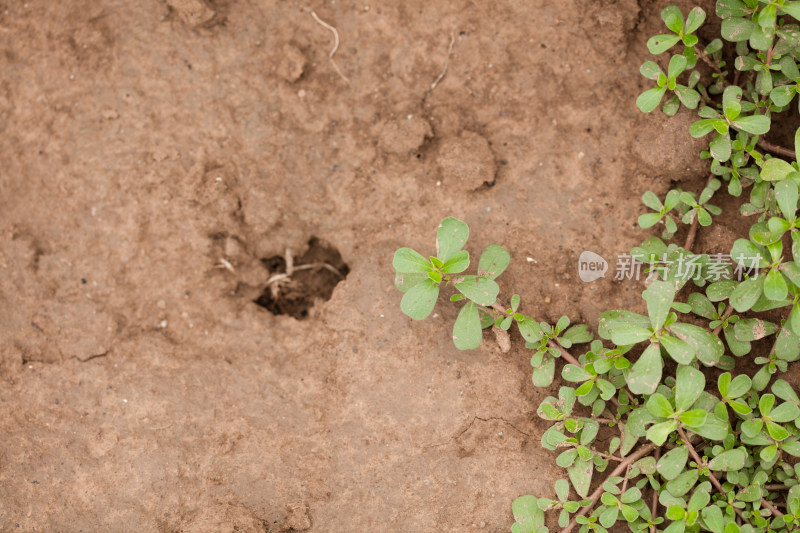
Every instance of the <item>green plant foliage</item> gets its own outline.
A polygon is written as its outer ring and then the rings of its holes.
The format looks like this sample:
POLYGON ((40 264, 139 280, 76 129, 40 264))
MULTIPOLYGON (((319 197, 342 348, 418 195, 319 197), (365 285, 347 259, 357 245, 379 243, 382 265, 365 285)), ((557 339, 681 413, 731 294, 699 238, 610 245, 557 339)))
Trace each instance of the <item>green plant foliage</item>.
MULTIPOLYGON (((782 112, 792 109, 800 87, 800 0, 717 0, 715 13, 721 20, 720 37, 706 44, 696 35, 707 15, 698 7, 685 14, 673 5, 660 12, 667 31, 647 41, 651 54, 668 56, 644 62, 639 72, 656 84, 639 95, 635 104, 645 113, 660 107, 669 116, 683 106, 698 113, 688 133, 709 143, 699 156, 708 160, 711 176, 700 192, 672 188, 661 197, 649 190, 641 198, 648 211, 637 218, 641 229, 662 225, 662 234, 647 238, 630 253, 644 263, 660 261, 695 265, 694 276, 653 268, 642 294, 644 314, 622 309, 601 313, 596 338, 585 324, 572 324, 567 316, 551 324, 526 314, 519 294, 503 299, 496 279, 510 266, 510 254, 499 245, 492 244, 481 253, 475 274, 469 274, 468 225, 450 216, 442 221, 437 231, 435 256, 425 256, 408 248, 399 248, 392 259, 402 312, 416 321, 428 317, 443 293, 460 306, 453 327, 453 341, 458 350, 476 349, 487 339, 482 330, 521 338, 530 356, 534 386, 551 387, 558 374, 562 383, 556 396, 546 396, 535 412, 547 424, 540 443, 565 472, 550 494, 520 496, 512 505, 515 533, 547 532, 545 515, 552 514, 562 531, 599 532, 626 527, 632 531, 741 533, 799 531, 800 525, 800 401, 794 387, 780 377, 800 355, 800 172, 796 158, 766 153, 762 139, 782 112), (671 239, 686 225, 694 231, 713 224, 722 210, 710 202, 725 183, 728 194, 742 197, 740 215, 751 218, 749 231, 732 244, 727 265, 718 266, 709 254, 695 255, 671 239), (736 369, 742 359, 757 366, 754 373, 736 369), (733 58, 732 71, 723 58, 733 58)), ((800 151, 800 128, 794 138, 794 152, 800 151)))

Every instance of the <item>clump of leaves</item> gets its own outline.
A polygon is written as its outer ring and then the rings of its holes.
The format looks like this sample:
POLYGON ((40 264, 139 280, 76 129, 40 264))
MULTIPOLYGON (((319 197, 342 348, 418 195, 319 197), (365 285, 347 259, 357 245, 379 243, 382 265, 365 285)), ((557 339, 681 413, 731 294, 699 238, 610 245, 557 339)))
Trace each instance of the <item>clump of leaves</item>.
POLYGON ((710 141, 700 155, 709 160, 711 176, 698 193, 673 188, 662 198, 648 190, 641 199, 649 211, 638 217, 642 229, 663 224, 662 237, 650 236, 630 254, 651 266, 649 283, 642 293, 647 314, 611 309, 600 316, 596 339, 585 324, 572 325, 566 316, 551 325, 525 313, 519 294, 503 300, 496 279, 509 266, 510 256, 501 246, 492 244, 480 255, 476 274, 464 274, 470 265, 467 224, 448 217, 438 227, 435 255, 428 257, 404 247, 394 255, 395 284, 404 294, 400 309, 412 319, 421 320, 430 314, 444 288, 461 307, 453 327, 453 341, 460 350, 478 348, 491 328, 501 349, 509 350, 511 335, 521 337, 531 354, 533 385, 550 387, 558 370, 564 386, 540 403, 536 414, 551 424, 541 437, 541 444, 566 473, 547 494, 522 496, 513 502, 514 533, 546 532, 545 513, 555 513, 562 531, 604 531, 624 524, 632 531, 740 533, 799 531, 800 523, 800 400, 794 388, 780 377, 800 355, 800 171, 795 155, 800 149, 800 130, 796 133, 794 149, 776 147, 763 139, 777 114, 789 110, 800 87, 800 1, 717 0, 716 13, 722 20, 721 38, 704 45, 696 35, 707 14, 696 7, 685 17, 677 7, 670 6, 660 14, 669 32, 650 38, 648 48, 655 56, 670 52, 665 69, 655 61, 644 62, 640 72, 657 84, 640 95, 635 104, 644 112, 654 111, 669 95, 661 110, 671 116, 682 105, 699 113, 688 134, 710 141), (756 218, 747 235, 735 241, 722 269, 709 255, 690 253, 697 228, 712 225, 722 210, 709 203, 725 181, 729 195, 749 194, 740 215, 756 218), (737 361, 758 349, 756 373, 736 372, 737 361), (655 262, 692 264, 692 275, 652 266, 655 262), (736 55, 732 72, 722 59, 724 40, 736 55), (684 226, 690 228, 684 244, 669 242, 684 226))

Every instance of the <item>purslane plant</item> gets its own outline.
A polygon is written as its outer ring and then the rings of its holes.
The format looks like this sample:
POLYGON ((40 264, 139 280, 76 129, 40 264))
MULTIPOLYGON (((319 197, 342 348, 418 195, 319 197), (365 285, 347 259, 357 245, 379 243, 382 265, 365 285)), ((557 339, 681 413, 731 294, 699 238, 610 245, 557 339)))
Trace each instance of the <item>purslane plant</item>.
POLYGON ((602 531, 624 524, 632 531, 739 533, 800 531, 800 400, 793 386, 779 377, 800 355, 800 175, 795 155, 800 149, 800 129, 795 136, 794 149, 775 146, 762 138, 779 112, 793 112, 793 99, 800 90, 800 2, 781 0, 717 0, 716 13, 722 20, 721 38, 704 45, 696 35, 707 15, 696 7, 686 17, 673 5, 660 14, 669 32, 653 37, 646 44, 653 55, 670 54, 664 71, 654 60, 643 63, 641 73, 657 85, 643 92, 635 102, 644 113, 661 106, 666 115, 674 115, 682 105, 699 113, 688 134, 710 140, 700 157, 709 159, 711 175, 699 194, 673 188, 662 199, 648 190, 641 199, 650 211, 638 217, 641 228, 663 225, 661 237, 651 236, 631 251, 630 258, 649 275, 643 295, 647 314, 615 309, 601 314, 596 339, 585 325, 572 325, 566 316, 552 325, 525 314, 519 294, 503 299, 495 280, 510 263, 510 254, 496 244, 481 253, 476 274, 469 274, 468 226, 455 218, 445 218, 438 228, 435 255, 426 257, 408 248, 398 249, 393 260, 403 313, 418 321, 430 315, 443 288, 453 293, 450 300, 461 305, 451 333, 458 349, 477 349, 489 328, 502 351, 509 351, 511 335, 519 334, 532 352, 533 385, 551 386, 558 368, 562 382, 557 397, 545 397, 536 413, 549 424, 540 441, 566 473, 549 494, 523 496, 513 501, 514 533, 546 532, 545 513, 555 513, 562 531, 602 531), (729 194, 737 197, 750 190, 740 214, 756 218, 748 234, 734 242, 726 263, 711 255, 691 253, 698 227, 711 225, 722 211, 709 202, 725 182, 729 194), (736 372, 739 359, 754 354, 755 374, 736 372), (684 243, 668 242, 680 231, 679 223, 688 228, 684 243), (736 55, 732 71, 722 56, 736 55), (669 52, 682 44, 679 54, 669 52))

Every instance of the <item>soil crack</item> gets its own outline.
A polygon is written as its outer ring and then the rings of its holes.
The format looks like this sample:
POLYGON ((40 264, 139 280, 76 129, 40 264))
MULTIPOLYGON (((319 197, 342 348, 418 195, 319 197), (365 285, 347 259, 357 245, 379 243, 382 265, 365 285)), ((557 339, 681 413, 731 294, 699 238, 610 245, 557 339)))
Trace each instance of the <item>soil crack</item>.
POLYGON ((440 443, 428 445, 423 447, 424 448, 440 447, 448 444, 452 441, 457 441, 473 427, 476 421, 484 422, 499 421, 507 425, 517 432, 528 437, 533 437, 535 436, 520 429, 512 423, 507 420, 503 417, 496 416, 486 417, 482 417, 475 415, 465 428, 461 430, 455 435, 451 437, 448 441, 440 443))

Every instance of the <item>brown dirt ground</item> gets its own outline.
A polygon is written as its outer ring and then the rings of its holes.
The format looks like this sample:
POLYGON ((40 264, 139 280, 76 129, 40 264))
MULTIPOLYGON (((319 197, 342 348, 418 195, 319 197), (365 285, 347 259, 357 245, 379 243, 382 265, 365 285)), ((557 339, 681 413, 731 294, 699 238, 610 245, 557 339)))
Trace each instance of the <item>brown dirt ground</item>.
MULTIPOLYGON (((633 101, 647 83, 638 73, 647 37, 660 31, 662 2, 623 0, 476 3, 471 1, 347 2, 148 0, 141 2, 71 0, 67 2, 0 2, 0 487, 0 531, 506 531, 512 522, 510 502, 523 493, 550 495, 559 470, 538 443, 545 426, 534 414, 540 400, 552 391, 532 387, 527 353, 518 338, 507 355, 489 341, 477 351, 458 352, 448 333, 457 310, 443 302, 426 322, 414 323, 401 314, 391 266, 392 252, 401 245, 432 251, 437 221, 451 214, 471 224, 473 253, 496 241, 512 251, 513 264, 500 281, 505 296, 519 291, 525 311, 551 321, 564 314, 595 327, 599 313, 608 308, 640 308, 639 284, 609 279, 585 285, 577 279, 577 255, 586 248, 612 259, 649 235, 635 226, 640 194, 649 188, 663 194, 672 181, 699 191, 707 171, 686 131, 692 114, 641 116, 633 101), (276 316, 255 304, 280 261, 264 262, 291 248, 299 259, 314 237, 335 247, 350 272, 328 300, 307 309, 308 318, 276 316), (329 58, 333 35, 310 16, 311 9, 340 32, 341 45, 334 59, 349 83, 340 78, 329 58), (443 70, 452 36, 447 73, 432 92, 428 89, 443 70)), ((699 237, 698 246, 724 243, 733 238, 721 227, 699 237)))

